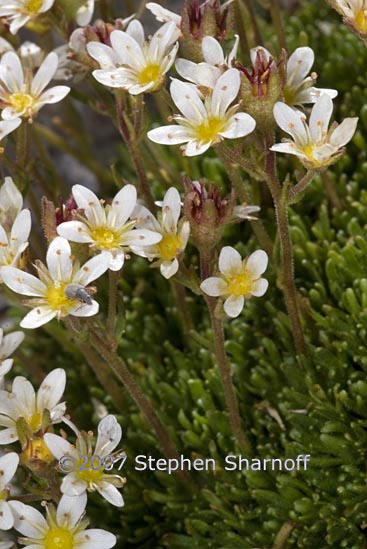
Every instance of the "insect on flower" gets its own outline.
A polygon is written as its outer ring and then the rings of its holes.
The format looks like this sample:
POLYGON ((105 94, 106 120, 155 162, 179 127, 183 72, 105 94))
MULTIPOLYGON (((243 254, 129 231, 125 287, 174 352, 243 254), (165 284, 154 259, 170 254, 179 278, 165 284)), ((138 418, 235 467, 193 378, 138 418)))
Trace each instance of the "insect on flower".
POLYGON ((64 289, 64 294, 67 298, 76 299, 80 300, 83 304, 92 305, 93 303, 91 296, 95 294, 97 291, 96 287, 85 287, 79 284, 71 284, 64 289))

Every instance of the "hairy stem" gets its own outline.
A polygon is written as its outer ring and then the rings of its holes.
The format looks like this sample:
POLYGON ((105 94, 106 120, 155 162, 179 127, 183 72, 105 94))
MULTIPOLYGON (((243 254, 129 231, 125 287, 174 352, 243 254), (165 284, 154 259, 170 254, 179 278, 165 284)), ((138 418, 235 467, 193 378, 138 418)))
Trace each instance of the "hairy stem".
MULTIPOLYGON (((300 314, 297 297, 297 291, 294 278, 293 251, 288 221, 287 199, 283 192, 276 173, 276 167, 275 152, 268 150, 266 161, 267 183, 273 199, 281 248, 283 283, 283 288, 287 309, 289 315, 294 342, 297 354, 306 354, 306 345, 302 328, 300 314)), ((268 141, 268 148, 272 145, 268 141)))
POLYGON ((107 334, 112 340, 114 337, 117 307, 117 299, 118 283, 120 276, 120 271, 115 271, 109 270, 109 295, 108 306, 107 329, 107 334))
MULTIPOLYGON (((252 446, 247 436, 242 429, 240 413, 238 403, 233 384, 231 367, 225 349, 225 342, 223 324, 221 320, 215 316, 216 301, 214 297, 206 296, 205 297, 209 312, 213 334, 216 359, 222 383, 225 401, 229 417, 231 427, 235 438, 240 448, 250 455, 252 454, 252 446)), ((201 270, 202 278, 204 279, 210 276, 210 270, 208 257, 201 253, 200 262, 201 260, 201 270)))
POLYGON ((255 44, 257 45, 261 45, 264 43, 263 42, 260 30, 258 23, 256 14, 254 6, 252 0, 242 0, 242 1, 245 5, 249 13, 250 18, 254 35, 255 44))
POLYGON ((290 204, 295 202, 299 199, 301 194, 308 186, 311 182, 316 173, 316 170, 311 170, 306 173, 303 177, 295 186, 288 189, 287 194, 287 203, 290 204))
POLYGON ((287 50, 287 46, 286 37, 282 20, 280 4, 279 0, 271 0, 269 4, 270 13, 275 31, 277 35, 279 45, 281 49, 287 50))

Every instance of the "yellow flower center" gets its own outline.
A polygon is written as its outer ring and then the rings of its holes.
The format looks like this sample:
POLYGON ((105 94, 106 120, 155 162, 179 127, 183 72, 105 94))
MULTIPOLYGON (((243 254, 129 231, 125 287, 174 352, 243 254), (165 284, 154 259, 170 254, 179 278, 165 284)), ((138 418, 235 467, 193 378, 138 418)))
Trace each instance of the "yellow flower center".
POLYGON ((8 494, 9 493, 5 490, 4 490, 0 492, 0 501, 4 501, 7 500, 8 494))
POLYGON ((234 276, 227 279, 228 287, 228 294, 236 296, 245 296, 251 294, 252 289, 254 280, 252 278, 251 280, 247 274, 239 274, 234 276))
POLYGON ((177 255, 182 248, 182 241, 178 235, 167 233, 157 245, 159 249, 160 257, 164 260, 173 260, 177 255))
POLYGON ((90 231, 90 234, 98 248, 106 250, 110 250, 115 249, 120 247, 121 237, 119 233, 107 227, 96 227, 90 231))
POLYGON ((24 451, 23 454, 27 461, 32 459, 36 459, 45 462, 50 463, 54 461, 54 457, 49 450, 45 443, 43 438, 37 438, 30 441, 28 445, 24 451))
POLYGON ((64 528, 56 527, 52 527, 46 534, 44 541, 43 541, 45 549, 73 549, 74 545, 73 540, 74 536, 68 529, 64 528))
POLYGON ((314 160, 313 158, 313 154, 314 146, 309 144, 302 147, 302 153, 310 160, 314 160))
POLYGON ((38 14, 40 9, 41 9, 43 2, 43 0, 29 0, 25 3, 24 10, 24 11, 30 14, 38 14))
POLYGON ((284 100, 287 105, 294 105, 295 101, 296 95, 295 91, 290 88, 284 88, 283 90, 283 94, 284 100))
POLYGON ((32 109, 32 107, 34 103, 34 99, 31 95, 24 93, 19 93, 21 92, 10 95, 9 99, 9 102, 14 109, 18 111, 28 110, 32 109))
POLYGON ((41 415, 39 412, 35 412, 32 416, 26 418, 26 423, 29 425, 33 432, 35 432, 39 430, 41 426, 41 415))
POLYGON ((141 85, 146 85, 150 83, 151 82, 156 82, 158 85, 162 75, 161 72, 161 68, 159 64, 155 64, 153 63, 148 65, 142 69, 138 76, 138 80, 141 85))
POLYGON ((217 117, 209 117, 206 121, 195 128, 196 136, 198 141, 206 142, 211 141, 215 143, 220 141, 220 137, 217 135, 225 129, 226 122, 225 119, 217 117))
POLYGON ((366 32, 367 30, 367 10, 359 10, 355 15, 355 25, 358 30, 362 32, 366 32))
POLYGON ((53 286, 49 287, 45 296, 48 304, 53 310, 57 311, 61 311, 62 314, 65 314, 67 310, 75 305, 75 300, 69 298, 65 296, 65 290, 66 284, 62 284, 59 286, 53 286))
POLYGON ((85 458, 78 460, 76 468, 76 472, 79 478, 89 484, 95 483, 99 481, 104 474, 103 464, 95 457, 92 459, 90 455, 88 458, 88 462, 85 461, 85 458))

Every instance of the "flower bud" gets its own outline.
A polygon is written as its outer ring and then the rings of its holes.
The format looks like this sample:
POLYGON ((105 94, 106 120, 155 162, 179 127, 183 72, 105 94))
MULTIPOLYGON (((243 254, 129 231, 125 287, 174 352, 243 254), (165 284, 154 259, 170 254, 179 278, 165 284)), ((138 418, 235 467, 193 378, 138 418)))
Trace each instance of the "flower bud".
POLYGON ((198 0, 186 0, 182 13, 181 30, 183 36, 182 45, 183 56, 195 62, 199 62, 203 61, 201 46, 202 39, 206 36, 212 36, 220 40, 228 36, 234 29, 234 19, 232 1, 226 3, 221 5, 220 0, 206 0, 201 6, 198 0))
POLYGON ((184 202, 184 211, 186 219, 190 222, 192 240, 198 249, 203 248, 207 250, 215 247, 222 237, 225 225, 230 222, 233 217, 234 205, 234 194, 224 198, 221 197, 220 189, 213 183, 209 183, 206 187, 202 180, 192 182, 188 177, 184 182, 186 192, 184 202))
POLYGON ((267 51, 260 47, 255 48, 251 51, 252 65, 251 69, 248 69, 238 63, 235 65, 241 74, 241 80, 240 97, 243 101, 246 112, 252 116, 256 121, 256 128, 262 131, 271 129, 275 124, 273 113, 273 109, 275 104, 281 97, 285 81, 285 51, 283 51, 279 61, 275 60, 267 51))

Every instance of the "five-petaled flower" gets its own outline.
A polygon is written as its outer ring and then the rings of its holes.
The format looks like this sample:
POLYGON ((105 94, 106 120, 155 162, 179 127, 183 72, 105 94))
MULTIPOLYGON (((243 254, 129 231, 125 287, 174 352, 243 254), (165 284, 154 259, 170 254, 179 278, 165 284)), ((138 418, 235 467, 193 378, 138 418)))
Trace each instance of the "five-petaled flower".
POLYGON ((188 221, 179 221, 181 209, 181 198, 176 188, 172 187, 166 192, 162 204, 162 212, 158 214, 158 221, 144 206, 137 206, 134 214, 137 218, 137 226, 150 230, 161 236, 161 240, 157 244, 147 247, 132 246, 132 251, 138 255, 146 257, 150 260, 157 259, 153 266, 159 265, 161 273, 167 280, 177 273, 179 266, 178 257, 185 249, 189 238, 190 226, 188 221))
POLYGON ((140 247, 152 245, 158 243, 162 238, 160 234, 146 229, 136 229, 136 219, 129 219, 136 205, 137 197, 136 188, 132 185, 125 185, 114 198, 111 205, 103 206, 98 198, 92 191, 80 185, 75 185, 72 190, 75 201, 79 209, 83 209, 85 217, 78 220, 61 223, 57 228, 58 234, 74 242, 87 243, 99 251, 111 252, 109 270, 119 271, 122 267, 125 257, 125 252, 134 246, 140 247))
POLYGON ((77 548, 82 549, 110 549, 116 545, 116 537, 111 533, 101 529, 85 529, 88 525, 88 520, 83 519, 87 500, 86 494, 74 497, 62 496, 56 510, 52 505, 47 506, 47 512, 46 519, 37 509, 18 501, 9 501, 14 518, 14 528, 24 536, 19 541, 24 545, 39 549, 54 549, 58 548, 67 549, 77 548))
POLYGON ((0 432, 0 444, 8 444, 18 440, 17 421, 23 419, 31 435, 39 433, 48 428, 48 424, 55 424, 61 422, 66 410, 66 404, 59 402, 64 392, 66 380, 66 375, 63 369, 59 368, 52 371, 45 377, 36 394, 32 384, 24 377, 18 376, 14 379, 11 392, 0 390, 0 425, 4 427, 0 432))
POLYGON ((96 42, 89 42, 87 46, 88 54, 99 63, 101 68, 93 71, 93 75, 98 82, 109 87, 123 89, 134 95, 156 91, 163 86, 166 74, 174 62, 177 53, 179 32, 174 22, 168 22, 158 29, 149 42, 145 42, 144 30, 140 22, 134 20, 129 25, 126 31, 115 30, 109 35, 112 47, 96 42))
POLYGON ((3 0, 0 5, 0 17, 6 17, 10 24, 10 31, 12 34, 16 34, 20 28, 27 24, 32 19, 46 12, 51 9, 55 0, 3 0))
POLYGON ((219 78, 214 87, 212 94, 203 101, 200 91, 191 84, 174 79, 170 88, 172 99, 182 114, 173 117, 179 124, 160 127, 148 132, 148 136, 153 142, 169 145, 188 143, 182 148, 186 156, 193 156, 202 154, 212 146, 219 143, 224 139, 236 139, 246 136, 254 130, 256 124, 254 119, 249 115, 243 112, 237 112, 238 105, 230 106, 238 95, 240 84, 240 75, 236 69, 229 69, 219 78))
POLYGON ((246 259, 242 260, 241 255, 233 248, 229 246, 225 246, 221 251, 219 257, 219 265, 220 277, 210 277, 204 280, 200 286, 203 292, 212 297, 217 297, 221 296, 225 299, 224 306, 224 310, 227 315, 232 318, 238 317, 244 306, 245 300, 253 296, 259 297, 265 294, 268 287, 268 281, 260 276, 266 271, 268 260, 268 255, 262 250, 258 250, 253 253, 246 259))
POLYGON ((56 53, 52 52, 47 55, 33 78, 27 76, 29 68, 24 70, 20 59, 15 52, 9 51, 2 56, 0 63, 0 106, 2 109, 2 119, 9 120, 20 117, 26 118, 31 120, 45 104, 52 104, 60 101, 69 93, 70 88, 66 86, 55 86, 45 91, 45 89, 56 73, 58 65, 58 58, 56 53))
POLYGON ((94 449, 92 447, 90 434, 86 433, 77 432, 78 437, 75 446, 71 444, 63 438, 57 435, 50 433, 45 435, 44 440, 51 453, 59 460, 65 456, 70 456, 76 465, 76 469, 65 476, 62 481, 61 488, 61 492, 69 496, 79 496, 86 493, 86 491, 91 492, 98 491, 110 504, 120 507, 124 505, 123 497, 116 487, 120 488, 125 484, 125 480, 118 475, 106 473, 103 466, 103 459, 107 456, 112 457, 113 452, 121 440, 122 430, 116 419, 113 415, 108 415, 99 422, 98 429, 98 434, 94 449), (98 456, 102 463, 101 467, 96 469, 94 463, 92 462, 93 456, 98 456), (88 459, 87 464, 83 458, 85 455, 88 459))
POLYGON ((33 308, 20 323, 20 327, 34 329, 44 324, 56 317, 59 319, 69 315, 81 317, 87 317, 97 314, 99 307, 98 303, 88 295, 88 299, 83 300, 76 294, 67 290, 71 287, 80 287, 88 291, 87 286, 102 275, 108 268, 111 261, 111 254, 106 252, 89 260, 81 267, 72 258, 70 245, 66 239, 57 236, 51 243, 48 249, 46 258, 47 268, 40 260, 35 263, 39 278, 13 267, 1 267, 0 274, 4 283, 15 292, 24 295, 34 297, 25 303, 33 308))
POLYGON ((367 0, 330 0, 330 3, 337 12, 342 15, 344 21, 348 26, 359 34, 363 38, 367 38, 367 0))
POLYGON ((305 116, 302 112, 295 110, 281 102, 276 103, 274 107, 274 117, 279 127, 291 136, 292 140, 284 140, 284 142, 273 145, 270 149, 276 152, 291 154, 298 156, 305 167, 309 169, 316 169, 328 166, 336 161, 343 152, 343 148, 352 138, 356 129, 358 118, 347 118, 339 125, 333 123, 329 130, 329 124, 333 108, 332 99, 327 95, 322 95, 317 100, 312 110, 308 125, 305 116))

